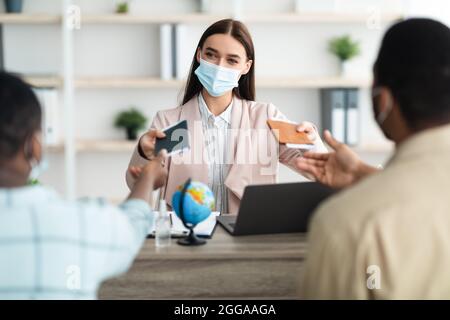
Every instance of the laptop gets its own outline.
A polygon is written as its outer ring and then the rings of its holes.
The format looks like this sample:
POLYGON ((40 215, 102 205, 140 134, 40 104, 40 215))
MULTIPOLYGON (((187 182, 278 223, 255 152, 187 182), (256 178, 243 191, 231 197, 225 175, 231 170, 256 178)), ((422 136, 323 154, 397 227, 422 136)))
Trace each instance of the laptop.
POLYGON ((238 215, 224 215, 217 217, 217 221, 231 234, 235 236, 244 235, 269 234, 280 233, 299 233, 306 232, 311 215, 321 202, 337 191, 316 182, 303 182, 301 183, 272 184, 268 185, 251 185, 246 187, 241 202, 238 215))

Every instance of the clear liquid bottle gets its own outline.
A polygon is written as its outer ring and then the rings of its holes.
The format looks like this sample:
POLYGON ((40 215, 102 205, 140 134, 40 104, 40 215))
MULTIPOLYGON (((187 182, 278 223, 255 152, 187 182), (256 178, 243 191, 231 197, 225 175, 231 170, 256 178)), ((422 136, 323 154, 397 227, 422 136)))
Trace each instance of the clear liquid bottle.
POLYGON ((160 200, 159 211, 155 220, 155 243, 156 247, 160 248, 169 246, 171 242, 171 222, 169 214, 167 213, 166 204, 165 200, 160 200))

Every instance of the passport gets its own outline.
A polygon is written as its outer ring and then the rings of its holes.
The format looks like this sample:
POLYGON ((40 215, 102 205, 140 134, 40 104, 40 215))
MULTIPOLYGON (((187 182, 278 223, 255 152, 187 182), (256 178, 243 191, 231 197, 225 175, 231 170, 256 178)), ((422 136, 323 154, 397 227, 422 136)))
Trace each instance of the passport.
POLYGON ((284 144, 289 148, 308 149, 306 150, 312 149, 315 147, 314 143, 309 139, 307 134, 296 130, 298 124, 293 123, 281 120, 269 119, 267 123, 274 133, 279 143, 284 144))

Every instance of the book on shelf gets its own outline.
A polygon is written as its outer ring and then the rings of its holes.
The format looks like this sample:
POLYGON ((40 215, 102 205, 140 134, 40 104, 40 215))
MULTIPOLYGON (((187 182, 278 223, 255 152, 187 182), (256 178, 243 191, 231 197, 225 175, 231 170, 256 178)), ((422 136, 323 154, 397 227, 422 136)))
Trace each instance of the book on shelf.
POLYGON ((188 31, 186 25, 179 24, 174 27, 175 28, 174 35, 174 40, 175 70, 175 78, 178 80, 183 80, 187 77, 191 64, 191 60, 195 49, 196 43, 192 51, 188 51, 192 44, 188 43, 188 31))
POLYGON ((174 65, 174 56, 173 43, 172 24, 162 24, 160 27, 160 55, 161 59, 160 66, 161 67, 160 74, 162 80, 169 80, 173 78, 175 74, 174 65))
POLYGON ((347 144, 354 146, 359 144, 359 125, 360 121, 359 119, 358 98, 357 89, 350 89, 347 93, 347 101, 346 116, 347 118, 345 122, 347 126, 346 130, 347 130, 346 140, 347 144))
POLYGON ((60 126, 61 121, 60 117, 59 98, 57 89, 47 88, 33 88, 36 94, 41 105, 43 117, 42 118, 43 122, 42 124, 43 132, 44 144, 48 146, 57 146, 61 144, 62 140, 60 126))
POLYGON ((333 89, 321 89, 321 107, 322 129, 328 129, 337 140, 352 146, 358 145, 360 133, 359 130, 359 119, 358 96, 358 89, 331 88, 333 89))

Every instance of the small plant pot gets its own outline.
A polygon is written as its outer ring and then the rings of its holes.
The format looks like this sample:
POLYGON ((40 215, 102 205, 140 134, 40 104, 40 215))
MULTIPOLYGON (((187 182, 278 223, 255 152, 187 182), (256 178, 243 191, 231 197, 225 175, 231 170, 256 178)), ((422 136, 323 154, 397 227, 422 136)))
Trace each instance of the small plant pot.
POLYGON ((127 139, 130 140, 136 140, 137 138, 137 130, 133 128, 126 128, 127 139))
POLYGON ((23 4, 23 0, 4 0, 6 11, 8 13, 20 13, 22 12, 23 4))
POLYGON ((349 61, 340 61, 339 66, 339 76, 345 78, 350 76, 349 65, 349 61))

